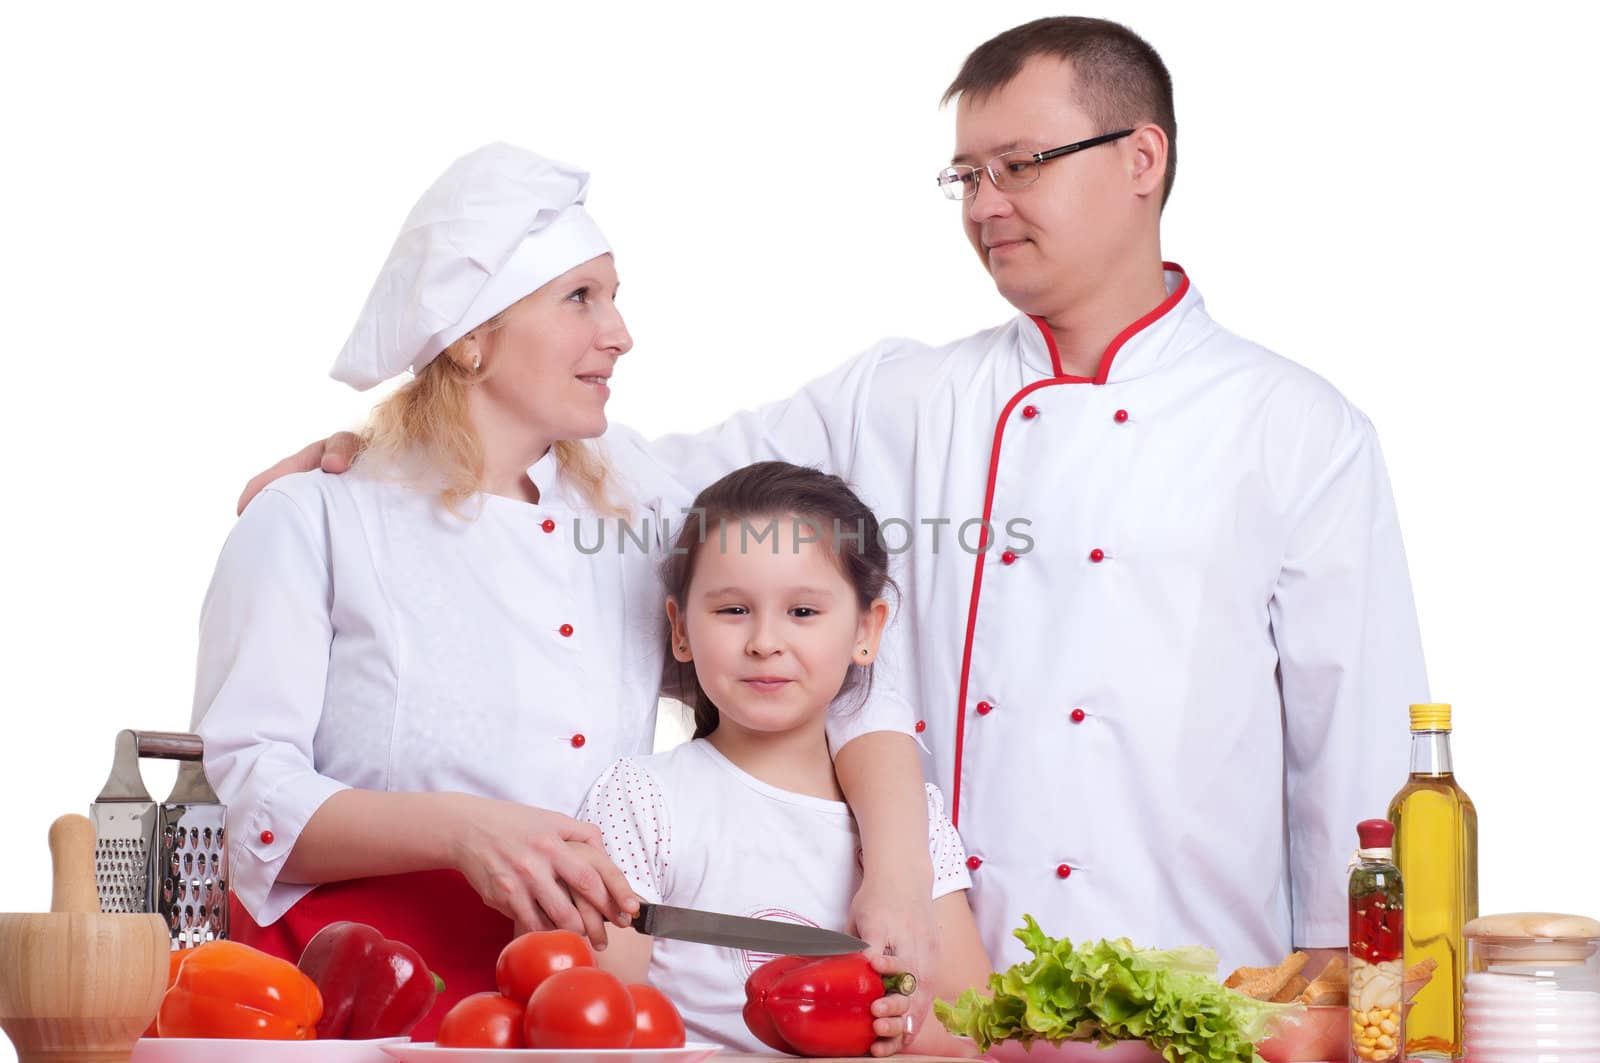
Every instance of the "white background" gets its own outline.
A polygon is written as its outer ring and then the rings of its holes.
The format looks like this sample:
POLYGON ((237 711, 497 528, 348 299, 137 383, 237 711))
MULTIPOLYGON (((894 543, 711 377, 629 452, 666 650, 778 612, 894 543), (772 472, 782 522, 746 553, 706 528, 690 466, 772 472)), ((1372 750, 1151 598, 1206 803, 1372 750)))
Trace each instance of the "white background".
MULTIPOLYGON (((1053 8, 986 2, 751 6, 443 3, 432 7, 39 5, 0 22, 4 325, 5 607, 1 615, 0 910, 42 909, 49 899, 45 830, 55 814, 84 810, 105 779, 116 729, 187 727, 198 605, 245 479, 305 443, 358 421, 371 402, 325 377, 400 221, 418 194, 454 156, 501 138, 591 167, 591 206, 617 249, 624 310, 637 343, 617 377, 612 417, 649 433, 703 426, 740 407, 783 396, 885 333, 947 340, 1008 317, 931 180, 952 149, 952 116, 936 102, 967 51, 994 33, 1053 8)), ((1461 9, 1161 4, 1107 2, 1091 12, 1127 21, 1161 50, 1177 82, 1180 164, 1163 250, 1186 266, 1216 319, 1326 375, 1374 419, 1385 443, 1406 536, 1435 697, 1457 704, 1457 766, 1482 815, 1482 908, 1600 911, 1594 892, 1596 553, 1593 393, 1599 384, 1587 255, 1596 242, 1593 28, 1552 5, 1516 4, 1479 17, 1461 9)), ((171 776, 148 770, 159 797, 171 776)))

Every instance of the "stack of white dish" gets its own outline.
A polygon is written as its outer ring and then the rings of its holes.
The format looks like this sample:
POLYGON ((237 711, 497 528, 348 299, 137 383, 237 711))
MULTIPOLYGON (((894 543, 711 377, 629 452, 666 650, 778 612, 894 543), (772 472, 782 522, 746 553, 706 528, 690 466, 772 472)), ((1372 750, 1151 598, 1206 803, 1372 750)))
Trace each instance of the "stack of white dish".
POLYGON ((1465 1036, 1471 1063, 1600 1063, 1600 992, 1590 979, 1581 987, 1564 988, 1559 968, 1521 973, 1469 973, 1464 1000, 1465 1036))
POLYGON ((1600 1063, 1600 970, 1595 959, 1600 951, 1600 923, 1582 918, 1541 913, 1516 913, 1506 916, 1485 917, 1467 924, 1466 935, 1471 956, 1463 1000, 1464 1036, 1468 1063, 1600 1063))

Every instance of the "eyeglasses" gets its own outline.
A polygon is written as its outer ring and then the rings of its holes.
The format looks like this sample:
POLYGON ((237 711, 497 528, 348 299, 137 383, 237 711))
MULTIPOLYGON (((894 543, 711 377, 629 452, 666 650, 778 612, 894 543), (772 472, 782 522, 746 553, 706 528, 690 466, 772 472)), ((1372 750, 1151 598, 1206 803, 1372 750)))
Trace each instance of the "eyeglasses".
POLYGON ((957 201, 970 198, 976 194, 983 173, 987 173, 996 190, 1010 191, 1024 187, 1037 181, 1042 163, 1132 135, 1134 128, 1104 134, 1042 152, 1010 151, 997 156, 981 167, 966 165, 951 165, 938 173, 937 183, 946 198, 957 201))

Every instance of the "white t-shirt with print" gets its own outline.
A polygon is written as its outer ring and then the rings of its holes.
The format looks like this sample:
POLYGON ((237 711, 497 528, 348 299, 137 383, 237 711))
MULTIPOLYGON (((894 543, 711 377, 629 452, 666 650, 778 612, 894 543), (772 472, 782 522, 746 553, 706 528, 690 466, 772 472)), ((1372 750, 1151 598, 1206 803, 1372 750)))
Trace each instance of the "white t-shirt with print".
MULTIPOLYGON (((643 900, 839 930, 847 926, 850 901, 862 878, 860 842, 855 822, 845 803, 790 792, 755 779, 701 738, 656 755, 620 759, 603 773, 587 797, 579 817, 600 827, 608 853, 643 900)), ((648 980, 670 997, 684 1018, 690 1040, 712 1041, 742 1051, 768 1051, 743 1024, 744 982, 771 955, 658 938, 654 943, 648 980)), ((934 869, 933 897, 971 887, 963 844, 945 812, 939 788, 927 784, 930 853, 934 869)))

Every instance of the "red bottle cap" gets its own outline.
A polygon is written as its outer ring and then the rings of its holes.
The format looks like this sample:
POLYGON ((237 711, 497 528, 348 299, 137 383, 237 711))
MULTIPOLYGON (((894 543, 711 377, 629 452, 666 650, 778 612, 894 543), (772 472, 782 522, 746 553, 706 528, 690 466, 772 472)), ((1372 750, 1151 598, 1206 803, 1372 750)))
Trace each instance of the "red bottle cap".
POLYGON ((1392 848, 1395 829, 1394 823, 1381 819, 1373 819, 1360 822, 1356 827, 1361 848, 1371 849, 1392 848))

